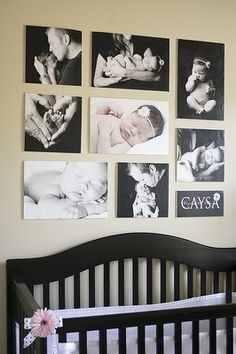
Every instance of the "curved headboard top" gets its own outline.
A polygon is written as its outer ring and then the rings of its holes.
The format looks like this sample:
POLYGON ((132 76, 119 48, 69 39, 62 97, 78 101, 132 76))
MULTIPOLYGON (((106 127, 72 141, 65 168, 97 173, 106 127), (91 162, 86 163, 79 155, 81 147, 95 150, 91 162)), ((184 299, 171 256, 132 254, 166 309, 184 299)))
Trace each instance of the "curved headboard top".
POLYGON ((129 258, 158 258, 172 261, 202 269, 214 271, 236 271, 236 248, 223 248, 211 247, 187 240, 179 237, 156 233, 134 232, 132 233, 125 233, 108 236, 90 241, 58 253, 44 257, 16 259, 9 259, 6 264, 8 276, 20 281, 26 282, 41 283, 45 281, 53 281, 57 279, 62 279, 78 273, 96 265, 129 258))

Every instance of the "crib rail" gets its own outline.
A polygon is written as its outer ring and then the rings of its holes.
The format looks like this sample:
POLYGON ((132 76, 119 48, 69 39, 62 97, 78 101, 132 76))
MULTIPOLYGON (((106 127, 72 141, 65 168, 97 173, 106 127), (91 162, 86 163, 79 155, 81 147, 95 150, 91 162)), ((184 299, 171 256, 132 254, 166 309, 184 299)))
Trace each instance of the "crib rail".
MULTIPOLYGON (((210 320, 210 326, 209 344, 211 354, 216 353, 216 330, 215 321, 220 318, 224 318, 228 321, 227 334, 227 354, 233 354, 233 338, 232 325, 233 317, 236 317, 236 304, 229 303, 229 304, 209 306, 191 307, 183 309, 176 309, 139 312, 96 316, 92 317, 85 317, 67 318, 63 320, 63 327, 56 330, 61 341, 65 340, 68 333, 78 332, 79 336, 79 346, 81 354, 87 354, 87 333, 98 329, 100 342, 100 354, 106 354, 107 350, 106 346, 107 340, 107 330, 114 329, 119 329, 119 354, 126 354, 126 330, 130 327, 137 327, 138 331, 138 354, 145 354, 145 327, 151 325, 156 325, 157 331, 157 336, 156 347, 157 353, 164 353, 164 335, 163 326, 172 322, 175 326, 175 353, 181 353, 181 324, 188 321, 192 321, 192 343, 193 349, 192 353, 199 353, 199 327, 198 325, 200 320, 210 320)), ((47 353, 46 344, 45 339, 37 338, 34 344, 29 348, 23 350, 23 339, 26 333, 23 329, 24 317, 31 317, 36 309, 40 308, 39 307, 28 288, 24 283, 14 282, 15 295, 19 303, 15 319, 19 325, 20 341, 18 352, 21 354, 25 353, 30 354, 43 354, 47 353)), ((12 353, 15 353, 13 349, 12 353)))

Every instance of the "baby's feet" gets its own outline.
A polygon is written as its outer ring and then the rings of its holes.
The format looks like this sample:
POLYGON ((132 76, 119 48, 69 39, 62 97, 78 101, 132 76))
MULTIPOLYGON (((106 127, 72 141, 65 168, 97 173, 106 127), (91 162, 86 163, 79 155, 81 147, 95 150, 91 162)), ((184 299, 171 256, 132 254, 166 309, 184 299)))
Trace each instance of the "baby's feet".
POLYGON ((51 133, 51 134, 55 134, 57 131, 61 126, 64 120, 64 114, 60 111, 59 110, 55 112, 54 113, 53 109, 49 109, 49 110, 45 112, 43 119, 44 122, 51 133))
POLYGON ((196 113, 200 115, 201 114, 205 112, 205 110, 202 106, 202 108, 196 111, 196 113))
POLYGON ((52 121, 53 121, 57 128, 58 129, 60 128, 64 120, 64 113, 63 115, 62 111, 59 110, 55 112, 51 117, 52 121))

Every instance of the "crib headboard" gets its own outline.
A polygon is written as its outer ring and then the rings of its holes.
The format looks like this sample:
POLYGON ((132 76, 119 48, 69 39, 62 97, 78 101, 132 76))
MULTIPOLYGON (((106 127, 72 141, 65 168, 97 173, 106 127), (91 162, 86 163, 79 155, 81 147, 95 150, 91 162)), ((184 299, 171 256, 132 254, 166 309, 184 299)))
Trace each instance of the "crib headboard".
POLYGON ((236 269, 236 248, 220 248, 210 247, 173 236, 155 233, 145 233, 138 232, 118 234, 101 238, 77 246, 59 253, 45 257, 18 259, 9 259, 6 264, 7 272, 8 331, 8 341, 11 354, 12 337, 14 336, 12 325, 22 311, 17 308, 15 290, 16 284, 22 284, 23 297, 27 299, 27 292, 35 295, 35 287, 40 285, 42 289, 42 303, 25 303, 23 316, 32 316, 32 310, 38 307, 52 308, 51 303, 51 283, 58 283, 58 301, 57 308, 62 309, 67 307, 67 279, 72 277, 73 285, 70 289, 73 299, 73 303, 70 307, 74 308, 83 307, 81 296, 81 274, 87 271, 88 299, 87 307, 97 306, 96 299, 97 288, 102 287, 102 302, 98 306, 120 305, 127 304, 127 284, 128 282, 128 304, 147 304, 178 300, 182 298, 188 298, 198 295, 211 294, 224 291, 226 295, 226 302, 231 302, 232 291, 236 291, 235 273, 236 269), (115 278, 117 294, 116 304, 112 296, 114 278, 115 278), (99 266, 100 272, 99 278, 96 271, 99 266), (113 277, 115 263, 116 277, 113 277), (130 276, 127 283, 127 272, 129 272, 130 276), (171 277, 171 290, 169 282, 171 277))
MULTIPOLYGON (((110 273, 109 264, 114 261, 118 261, 119 303, 120 305, 124 303, 124 295, 123 291, 124 277, 124 259, 132 259, 133 276, 133 304, 138 304, 138 259, 142 258, 146 259, 147 287, 147 303, 152 303, 152 280, 153 274, 152 259, 160 259, 161 265, 160 281, 161 285, 161 301, 165 301, 166 261, 172 261, 174 264, 174 278, 175 300, 179 298, 178 294, 180 289, 178 283, 180 263, 187 266, 188 291, 188 297, 192 296, 193 288, 193 268, 197 268, 201 270, 201 293, 204 295, 206 286, 206 271, 212 271, 214 291, 218 291, 219 272, 231 272, 236 270, 236 248, 216 248, 206 246, 177 237, 168 235, 149 233, 124 233, 97 239, 80 245, 59 253, 45 257, 7 260, 7 274, 9 278, 26 283, 28 287, 32 290, 35 284, 45 284, 44 295, 45 299, 44 306, 48 306, 49 290, 48 285, 50 282, 59 281, 59 290, 61 294, 59 307, 64 309, 65 305, 62 294, 64 290, 64 279, 71 276, 74 276, 75 307, 80 307, 78 295, 79 291, 79 284, 78 277, 80 273, 87 269, 89 270, 89 306, 94 306, 95 298, 94 292, 95 286, 95 266, 103 264, 104 268, 104 305, 109 305, 109 291, 110 273)), ((231 289, 231 280, 228 275, 228 285, 231 289)))

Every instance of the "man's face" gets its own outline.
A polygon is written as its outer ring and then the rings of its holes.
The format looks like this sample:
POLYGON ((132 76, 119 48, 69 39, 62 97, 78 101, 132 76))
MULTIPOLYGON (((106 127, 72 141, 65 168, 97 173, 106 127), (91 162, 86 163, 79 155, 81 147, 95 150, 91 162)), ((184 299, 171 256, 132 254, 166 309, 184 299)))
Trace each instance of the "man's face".
POLYGON ((56 29, 50 29, 48 33, 48 39, 49 47, 49 51, 53 53, 56 57, 58 61, 61 61, 67 57, 67 53, 68 49, 67 45, 65 44, 64 35, 59 33, 54 30, 56 29))

